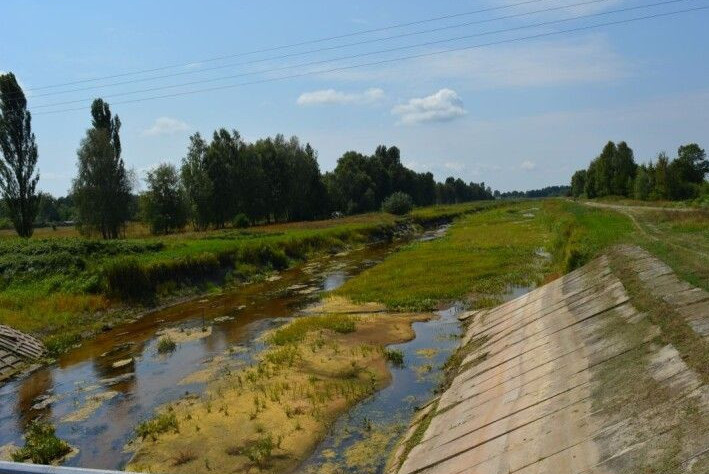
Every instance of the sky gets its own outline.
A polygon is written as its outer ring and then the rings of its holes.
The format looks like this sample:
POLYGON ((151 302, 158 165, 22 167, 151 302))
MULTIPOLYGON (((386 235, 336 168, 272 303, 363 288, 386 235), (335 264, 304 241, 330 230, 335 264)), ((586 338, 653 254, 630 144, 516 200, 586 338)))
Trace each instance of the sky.
POLYGON ((371 154, 379 143, 400 148, 403 163, 419 172, 430 171, 440 180, 452 175, 506 192, 567 183, 574 170, 586 167, 608 140, 629 142, 639 163, 651 160, 662 150, 673 156, 679 145, 692 142, 709 147, 709 9, 597 27, 591 26, 707 6, 709 0, 629 0, 403 0, 195 1, 56 2, 35 0, 3 0, 0 15, 0 71, 13 71, 26 93, 39 149, 40 188, 55 195, 65 195, 76 172, 76 150, 90 123, 90 102, 98 96, 108 101, 123 123, 121 134, 125 164, 136 172, 138 190, 145 172, 163 161, 179 165, 192 133, 210 136, 216 128, 237 129, 248 142, 276 134, 295 135, 317 149, 322 171, 333 170, 339 157, 349 149, 371 154))

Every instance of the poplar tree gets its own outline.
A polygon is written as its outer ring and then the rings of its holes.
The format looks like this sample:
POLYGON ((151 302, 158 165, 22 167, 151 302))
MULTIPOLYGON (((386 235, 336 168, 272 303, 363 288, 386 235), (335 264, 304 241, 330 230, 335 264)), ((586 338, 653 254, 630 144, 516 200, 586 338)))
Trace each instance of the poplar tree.
POLYGON ((3 157, 0 161, 0 189, 13 225, 18 235, 26 238, 32 235, 39 206, 39 197, 35 190, 40 176, 35 170, 38 158, 38 149, 31 128, 31 115, 27 108, 27 100, 13 73, 0 75, 0 147, 3 157))
POLYGON ((130 179, 121 156, 121 147, 119 135, 121 123, 118 116, 112 117, 109 105, 101 99, 96 99, 91 106, 92 126, 87 132, 78 149, 78 175, 73 184, 73 192, 75 197, 81 231, 86 234, 100 233, 105 240, 118 238, 130 214, 131 188, 130 179))

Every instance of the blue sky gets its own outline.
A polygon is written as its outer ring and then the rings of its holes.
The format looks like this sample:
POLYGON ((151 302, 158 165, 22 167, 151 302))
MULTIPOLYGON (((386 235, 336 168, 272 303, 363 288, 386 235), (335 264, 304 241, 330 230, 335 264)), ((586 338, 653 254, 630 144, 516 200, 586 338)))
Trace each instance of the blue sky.
POLYGON ((664 149, 673 155, 679 145, 692 141, 709 147, 709 61, 707 57, 709 9, 643 21, 330 72, 325 70, 383 60, 472 46, 628 18, 709 5, 709 0, 685 0, 665 5, 533 27, 529 25, 655 3, 662 0, 612 0, 498 20, 494 18, 579 3, 584 0, 541 0, 510 7, 523 0, 431 1, 186 1, 58 2, 23 0, 3 0, 0 36, 0 71, 13 71, 27 90, 40 152, 41 188, 59 196, 65 194, 76 171, 76 149, 90 122, 89 105, 93 97, 104 97, 123 121, 122 136, 125 162, 140 176, 160 161, 181 162, 191 132, 209 135, 217 127, 237 128, 248 141, 274 134, 296 135, 317 149, 322 170, 331 170, 342 153, 351 149, 371 153, 378 144, 399 145, 404 163, 419 171, 432 171, 439 180, 451 175, 484 182, 499 190, 524 189, 566 183, 574 170, 586 166, 607 140, 627 140, 639 161, 647 161, 664 149), (503 5, 505 8, 341 39, 209 62, 203 60, 503 5), (178 68, 50 89, 40 87, 178 64, 178 68), (123 101, 252 81, 259 83, 162 99, 119 104, 123 101), (336 58, 461 37, 468 38, 329 62, 336 58), (396 38, 388 37, 443 27, 448 29, 396 38), (112 82, 146 79, 141 82, 103 87, 112 82), (45 94, 89 87, 93 89, 50 95, 45 94), (181 83, 206 80, 211 82, 186 86, 181 83), (277 80, 282 76, 305 74, 299 77, 277 80), (327 46, 332 50, 306 53, 327 46), (128 94, 146 88, 154 91, 128 94), (302 55, 267 59, 297 53, 302 55), (346 45, 367 40, 368 44, 346 45))

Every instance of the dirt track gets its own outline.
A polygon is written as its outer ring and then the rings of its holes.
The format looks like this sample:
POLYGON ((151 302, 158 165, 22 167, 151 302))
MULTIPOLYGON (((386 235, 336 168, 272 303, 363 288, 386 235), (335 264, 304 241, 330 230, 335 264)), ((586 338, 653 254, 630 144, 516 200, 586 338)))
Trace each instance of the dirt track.
MULTIPOLYGON (((404 459, 395 460, 391 473, 456 473, 709 472, 709 389, 705 380, 685 363, 682 356, 645 314, 638 311, 620 279, 611 270, 611 257, 603 256, 588 265, 526 295, 484 313, 474 314, 462 345, 467 354, 454 381, 436 403, 431 421, 421 440, 404 459)), ((679 281, 667 266, 637 247, 624 247, 615 251, 629 262, 633 272, 654 295, 678 310, 668 317, 680 318, 706 343, 709 337, 709 293, 679 281)))

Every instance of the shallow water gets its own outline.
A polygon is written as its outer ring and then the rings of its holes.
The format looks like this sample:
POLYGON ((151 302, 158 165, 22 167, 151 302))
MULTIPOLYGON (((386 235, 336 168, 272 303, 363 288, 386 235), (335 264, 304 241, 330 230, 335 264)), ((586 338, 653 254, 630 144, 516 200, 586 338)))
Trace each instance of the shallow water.
POLYGON ((394 246, 377 245, 343 254, 313 260, 301 267, 282 272, 275 280, 248 285, 230 292, 181 304, 159 311, 100 335, 64 355, 54 364, 0 386, 0 446, 10 443, 21 446, 23 433, 29 421, 41 416, 55 424, 58 436, 80 449, 78 455, 68 460, 65 465, 98 468, 122 468, 132 455, 123 450, 140 421, 150 418, 158 406, 177 399, 187 392, 200 393, 205 387, 204 383, 179 384, 181 380, 205 367, 205 363, 218 356, 228 357, 230 363, 247 362, 264 346, 258 337, 266 330, 283 323, 314 301, 319 291, 334 289, 353 275, 381 260, 394 246), (175 327, 197 339, 179 343, 175 351, 165 356, 156 353, 161 331, 175 327), (92 398, 105 400, 92 412, 92 398), (76 410, 84 411, 85 419, 77 419, 76 410))
MULTIPOLYGON (((463 310, 462 305, 456 304, 436 313, 437 317, 428 321, 413 323, 416 338, 404 343, 388 346, 392 350, 400 350, 404 355, 404 367, 389 366, 393 376, 390 385, 357 405, 337 420, 326 437, 299 470, 306 473, 327 472, 350 473, 383 473, 387 460, 401 437, 410 424, 417 408, 424 406, 431 400, 443 374, 443 365, 458 347, 462 329, 456 316, 463 310)), ((506 293, 502 295, 502 301, 509 301, 532 291, 532 286, 510 285, 506 293)))
POLYGON ((404 355, 404 366, 398 367, 389 364, 393 379, 387 387, 360 403, 336 421, 325 439, 299 470, 306 472, 367 472, 371 473, 382 472, 389 454, 415 414, 415 409, 424 405, 432 398, 434 389, 439 385, 443 365, 458 345, 461 328, 456 315, 463 309, 460 305, 454 305, 449 308, 438 312, 436 317, 428 321, 413 323, 416 338, 404 343, 388 346, 392 350, 400 350, 404 355))

